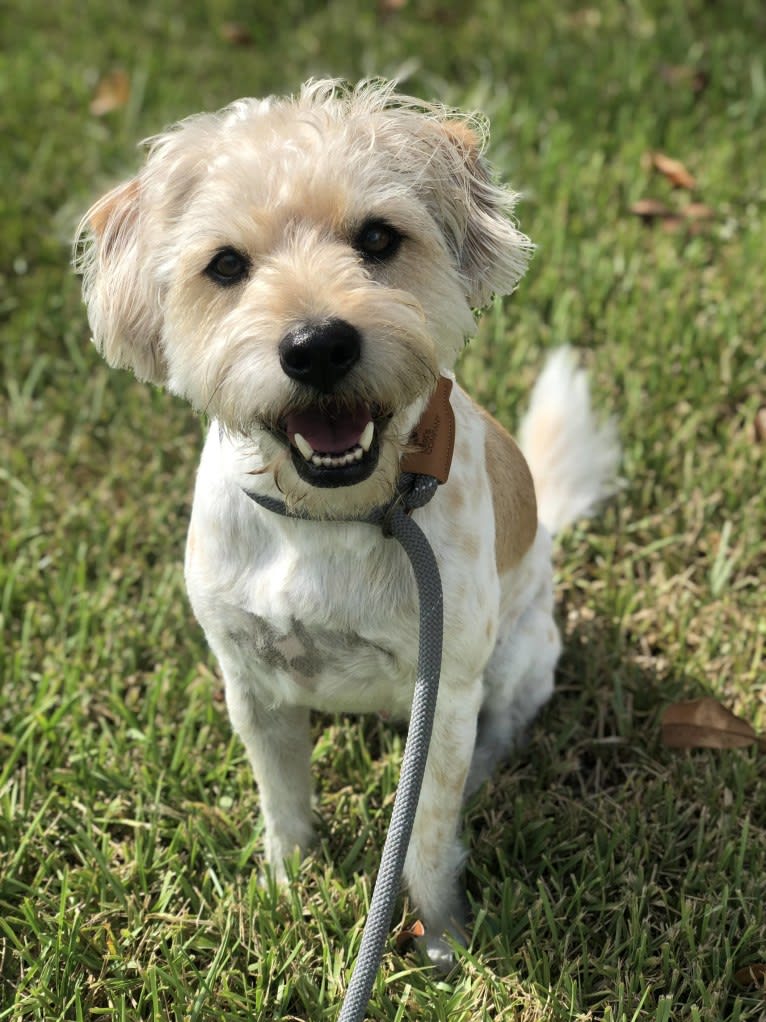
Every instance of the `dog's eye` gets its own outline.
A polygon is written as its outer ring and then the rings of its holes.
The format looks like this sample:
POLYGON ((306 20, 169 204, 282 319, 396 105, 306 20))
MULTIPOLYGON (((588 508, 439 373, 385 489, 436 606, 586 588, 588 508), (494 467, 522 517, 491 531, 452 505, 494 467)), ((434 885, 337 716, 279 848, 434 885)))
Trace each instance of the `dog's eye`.
POLYGON ((240 282, 247 274, 250 268, 250 262, 248 258, 232 248, 225 248, 218 252, 205 269, 205 273, 214 281, 222 286, 230 286, 240 282))
POLYGON ((402 240, 402 235, 394 228, 382 221, 369 221, 363 225, 355 237, 354 242, 354 248, 366 259, 374 261, 383 261, 392 257, 398 249, 402 240))

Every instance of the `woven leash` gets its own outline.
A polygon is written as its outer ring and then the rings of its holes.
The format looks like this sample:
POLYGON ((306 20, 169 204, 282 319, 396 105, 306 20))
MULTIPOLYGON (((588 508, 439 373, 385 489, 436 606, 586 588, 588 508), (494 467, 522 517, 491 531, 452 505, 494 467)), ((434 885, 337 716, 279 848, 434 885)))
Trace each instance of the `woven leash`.
MULTIPOLYGON (((419 799, 434 719, 441 666, 443 631, 443 599, 440 575, 434 553, 423 532, 410 516, 411 511, 428 503, 439 484, 432 476, 407 473, 400 477, 397 496, 385 507, 376 509, 364 518, 350 520, 380 526, 385 537, 392 536, 401 544, 411 562, 419 597, 419 642, 417 674, 399 782, 376 881, 357 959, 339 1017, 339 1022, 362 1022, 382 956, 394 909, 419 799)), ((281 501, 245 491, 253 501, 275 513, 311 521, 310 516, 297 512, 290 512, 281 501)))

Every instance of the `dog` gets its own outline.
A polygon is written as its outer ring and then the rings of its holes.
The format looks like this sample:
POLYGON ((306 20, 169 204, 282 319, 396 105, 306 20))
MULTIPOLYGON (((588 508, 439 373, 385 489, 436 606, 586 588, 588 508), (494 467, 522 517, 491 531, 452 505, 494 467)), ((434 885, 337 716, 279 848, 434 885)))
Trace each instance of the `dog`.
POLYGON ((253 765, 265 827, 265 860, 282 881, 286 860, 312 843, 310 710, 408 717, 416 672, 419 606, 412 571, 400 546, 359 518, 391 501, 408 460, 427 454, 429 426, 454 416, 452 464, 430 503, 412 513, 436 554, 444 591, 443 665, 432 739, 405 869, 405 882, 425 924, 424 948, 434 964, 449 967, 452 940, 466 940, 466 915, 458 878, 465 855, 459 836, 460 804, 487 778, 550 695, 561 642, 553 614, 552 534, 614 491, 619 452, 613 423, 595 420, 586 379, 568 348, 555 353, 538 381, 520 433, 521 446, 453 380, 454 361, 475 330, 475 310, 516 288, 534 247, 511 218, 517 195, 498 183, 485 157, 486 129, 483 120, 399 94, 389 82, 310 81, 295 98, 241 99, 218 113, 194 115, 148 141, 147 160, 136 176, 106 194, 83 218, 75 251, 94 341, 107 361, 180 396, 212 419, 198 470, 184 571, 191 604, 222 670, 230 719, 253 765), (249 494, 278 498, 297 516, 283 517, 255 503, 249 494))

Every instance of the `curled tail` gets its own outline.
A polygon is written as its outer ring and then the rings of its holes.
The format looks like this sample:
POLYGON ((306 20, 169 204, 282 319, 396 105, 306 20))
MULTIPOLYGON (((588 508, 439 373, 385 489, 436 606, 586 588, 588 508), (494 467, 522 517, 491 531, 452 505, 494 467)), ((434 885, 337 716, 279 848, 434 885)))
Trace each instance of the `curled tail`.
POLYGON ((597 421, 592 407, 587 373, 579 367, 571 347, 561 347, 551 355, 534 387, 529 407, 519 427, 519 444, 528 462, 536 489, 539 519, 551 533, 556 533, 578 518, 592 514, 600 502, 617 491, 620 485, 619 476, 620 449, 615 420, 597 421))

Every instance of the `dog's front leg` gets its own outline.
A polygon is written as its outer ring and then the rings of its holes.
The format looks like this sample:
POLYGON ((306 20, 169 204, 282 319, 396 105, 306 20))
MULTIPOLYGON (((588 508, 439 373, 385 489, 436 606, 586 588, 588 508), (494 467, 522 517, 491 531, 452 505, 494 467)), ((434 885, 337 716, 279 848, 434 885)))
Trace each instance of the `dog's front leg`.
POLYGON ((233 727, 243 740, 257 782, 265 828, 265 857, 279 882, 286 881, 285 862, 298 849, 302 856, 313 839, 310 766, 311 746, 308 708, 284 705, 274 709, 264 707, 246 690, 236 685, 227 687, 227 704, 233 727))
POLYGON ((405 878, 416 907, 422 916, 426 932, 422 942, 430 960, 442 969, 450 968, 453 960, 452 951, 443 936, 448 935, 462 943, 465 938, 466 912, 465 899, 459 884, 459 876, 465 855, 458 833, 463 791, 473 753, 482 689, 480 677, 469 686, 455 683, 447 675, 442 677, 430 746, 419 803, 405 866, 405 878))

